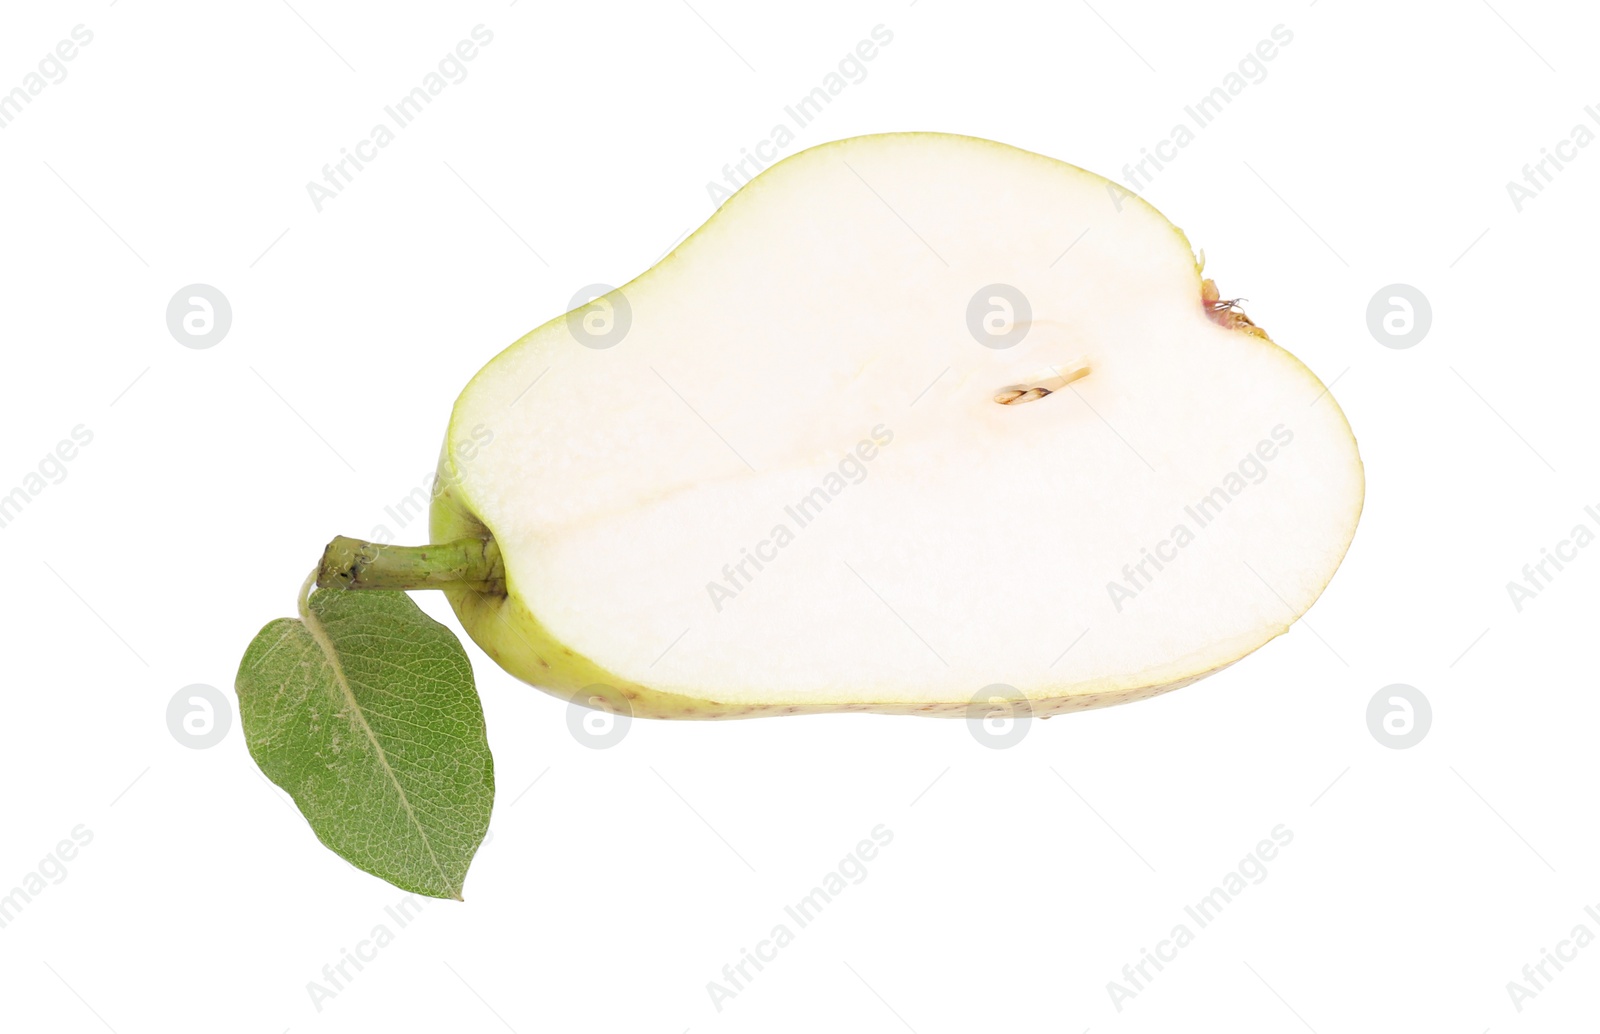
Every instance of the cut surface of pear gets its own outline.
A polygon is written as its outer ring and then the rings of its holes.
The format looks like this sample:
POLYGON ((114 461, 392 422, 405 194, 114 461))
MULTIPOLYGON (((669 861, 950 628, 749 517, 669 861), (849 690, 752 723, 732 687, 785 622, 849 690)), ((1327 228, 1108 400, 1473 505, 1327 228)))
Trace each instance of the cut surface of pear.
POLYGON ((463 391, 452 414, 431 522, 435 542, 490 534, 504 559, 505 594, 452 589, 451 602, 474 640, 512 674, 560 696, 638 716, 703 718, 854 710, 963 716, 975 700, 1013 696, 1039 716, 1148 697, 1223 668, 1287 630, 1327 586, 1353 538, 1363 499, 1362 461, 1343 413, 1308 369, 1216 295, 1183 234, 1146 203, 1086 170, 1004 145, 960 136, 917 133, 860 137, 814 147, 764 170, 657 266, 595 302, 584 316, 552 319, 494 358, 463 391))

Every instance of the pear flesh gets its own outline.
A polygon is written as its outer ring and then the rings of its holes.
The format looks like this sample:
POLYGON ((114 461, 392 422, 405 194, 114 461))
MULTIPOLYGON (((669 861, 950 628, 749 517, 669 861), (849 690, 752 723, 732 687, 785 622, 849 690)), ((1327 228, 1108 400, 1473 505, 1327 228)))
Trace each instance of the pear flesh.
POLYGON ((452 415, 431 522, 435 542, 492 535, 505 562, 505 594, 451 589, 451 602, 473 639, 514 676, 568 699, 640 716, 704 718, 843 711, 968 715, 974 703, 1007 697, 1042 716, 1150 697, 1226 667, 1288 629, 1328 585, 1353 536, 1363 501, 1362 461, 1343 413, 1313 373, 1217 296, 1183 234, 1147 204, 1096 175, 1052 159, 975 138, 919 133, 859 137, 810 148, 764 171, 658 265, 587 308, 539 327, 492 360, 462 392, 452 415))

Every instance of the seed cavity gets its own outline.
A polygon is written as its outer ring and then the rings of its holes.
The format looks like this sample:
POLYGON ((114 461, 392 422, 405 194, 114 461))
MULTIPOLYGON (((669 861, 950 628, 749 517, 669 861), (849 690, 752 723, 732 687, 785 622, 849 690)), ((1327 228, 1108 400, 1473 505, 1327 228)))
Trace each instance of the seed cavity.
POLYGON ((992 397, 995 402, 1002 405, 1020 405, 1046 397, 1089 374, 1092 370, 1087 360, 1080 359, 1069 362, 1052 365, 1027 378, 1021 383, 1008 386, 992 397))

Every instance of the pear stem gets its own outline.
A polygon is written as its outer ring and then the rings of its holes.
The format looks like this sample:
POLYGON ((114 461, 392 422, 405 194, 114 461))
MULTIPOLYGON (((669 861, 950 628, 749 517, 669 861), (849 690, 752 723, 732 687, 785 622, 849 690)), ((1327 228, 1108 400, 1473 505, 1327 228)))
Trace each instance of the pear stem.
POLYGON ((466 588, 482 594, 506 595, 504 567, 498 546, 493 538, 466 538, 447 543, 421 546, 404 546, 375 543, 339 535, 328 544, 316 573, 316 583, 319 588, 401 590, 466 588))

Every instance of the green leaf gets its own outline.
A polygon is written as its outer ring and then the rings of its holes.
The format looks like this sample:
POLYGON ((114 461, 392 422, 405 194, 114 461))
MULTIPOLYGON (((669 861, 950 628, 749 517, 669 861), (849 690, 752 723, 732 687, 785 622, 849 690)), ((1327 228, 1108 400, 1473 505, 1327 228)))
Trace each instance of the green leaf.
POLYGON ((453 632, 424 614, 403 591, 325 590, 308 594, 310 581, 301 596, 300 618, 269 622, 247 648, 236 681, 242 727, 250 753, 267 777, 288 792, 323 843, 350 863, 409 892, 459 899, 466 872, 487 831, 494 793, 493 767, 483 715, 467 656, 453 632))

